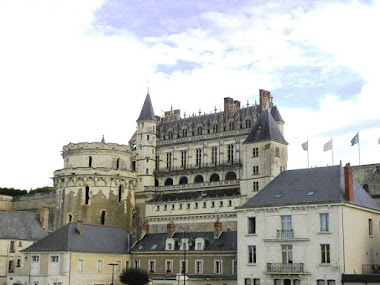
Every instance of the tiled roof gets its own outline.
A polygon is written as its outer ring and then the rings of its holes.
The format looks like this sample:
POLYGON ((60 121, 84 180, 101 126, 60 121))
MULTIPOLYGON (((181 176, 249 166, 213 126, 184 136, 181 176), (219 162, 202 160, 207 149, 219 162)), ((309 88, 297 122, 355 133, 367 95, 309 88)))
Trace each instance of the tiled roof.
POLYGON ((256 122, 247 138, 244 143, 251 143, 263 141, 276 141, 281 143, 288 144, 279 129, 275 121, 272 116, 267 109, 264 109, 259 117, 256 122))
POLYGON ((271 110, 271 114, 273 118, 276 122, 284 122, 284 120, 283 120, 277 107, 278 106, 273 106, 271 110))
POLYGON ((39 220, 38 214, 30 213, 26 213, 11 211, 0 211, 0 239, 7 239, 30 240, 38 240, 43 238, 47 236, 47 232, 42 226, 39 220))
POLYGON ((344 184, 344 175, 342 165, 314 168, 291 170, 282 172, 258 193, 240 208, 255 208, 269 206, 291 205, 298 204, 333 203, 335 202, 350 203, 360 206, 380 211, 380 207, 376 203, 364 189, 355 181, 353 182, 354 198, 354 202, 349 202, 345 195, 344 184))
MULTIPOLYGON (((204 251, 237 251, 237 231, 225 231, 220 235, 218 239, 214 239, 214 232, 186 232, 186 238, 194 240, 197 238, 204 238, 206 241, 206 245, 204 251)), ((150 234, 145 234, 143 238, 135 244, 131 251, 135 253, 140 252, 161 251, 165 251, 165 249, 167 234, 165 233, 148 233, 150 234)), ((179 240, 183 238, 184 236, 183 232, 176 232, 173 236, 173 238, 179 240)), ((174 250, 179 250, 178 243, 174 250)), ((194 250, 191 246, 190 251, 194 250)))
POLYGON ((83 225, 82 234, 77 231, 77 223, 68 223, 53 233, 24 250, 24 251, 29 252, 63 251, 82 252, 105 253, 112 253, 125 254, 129 253, 128 246, 129 248, 129 234, 120 228, 96 225, 83 225))
POLYGON ((146 120, 156 120, 152 104, 149 93, 148 93, 145 100, 139 117, 137 120, 137 121, 146 120))

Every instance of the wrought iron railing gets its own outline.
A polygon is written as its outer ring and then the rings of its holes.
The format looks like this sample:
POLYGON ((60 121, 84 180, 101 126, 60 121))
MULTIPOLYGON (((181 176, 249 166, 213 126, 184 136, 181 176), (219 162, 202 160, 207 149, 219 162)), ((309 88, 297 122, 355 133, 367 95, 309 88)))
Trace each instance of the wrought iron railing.
POLYGON ((223 181, 207 182, 199 183, 183 184, 177 185, 157 186, 144 186, 144 190, 147 191, 160 191, 179 190, 189 190, 194 189, 209 188, 213 187, 230 186, 236 186, 240 184, 240 180, 221 180, 223 181))
POLYGON ((380 274, 380 264, 363 264, 362 267, 362 274, 380 274))
POLYGON ((204 162, 197 164, 189 164, 182 166, 178 166, 164 167, 157 169, 153 170, 155 174, 159 173, 163 173, 167 172, 176 171, 191 170, 205 168, 212 168, 220 166, 233 166, 233 165, 237 166, 241 166, 242 163, 240 159, 235 159, 233 160, 227 161, 208 162, 204 162))
POLYGON ((276 273, 300 273, 304 272, 304 264, 302 263, 267 263, 267 272, 276 273))
POLYGON ((294 233, 293 229, 289 230, 277 230, 277 239, 293 239, 294 237, 294 233))

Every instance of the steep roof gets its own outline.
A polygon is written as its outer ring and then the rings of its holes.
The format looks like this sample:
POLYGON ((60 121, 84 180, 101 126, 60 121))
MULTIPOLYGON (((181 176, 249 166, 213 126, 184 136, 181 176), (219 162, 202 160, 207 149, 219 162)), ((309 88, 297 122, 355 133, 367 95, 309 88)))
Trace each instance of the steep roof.
POLYGON ((259 117, 256 122, 247 138, 244 143, 251 143, 263 141, 276 141, 281 143, 288 144, 283 136, 271 114, 269 113, 268 109, 264 109, 259 117))
POLYGON ((138 117, 137 121, 146 120, 156 120, 152 104, 151 99, 149 93, 146 96, 139 118, 138 117))
POLYGON ((77 223, 68 223, 48 236, 32 245, 23 251, 30 252, 64 251, 81 252, 106 253, 112 253, 125 254, 129 253, 128 246, 129 248, 129 234, 120 228, 95 225, 83 225, 82 234, 77 231, 77 223))
POLYGON ((301 204, 332 203, 336 202, 347 203, 380 211, 380 207, 376 203, 364 189, 355 181, 353 182, 354 200, 352 203, 346 198, 344 190, 344 173, 341 165, 315 168, 290 170, 282 172, 258 193, 240 208, 255 208, 269 206, 275 206, 301 204))
POLYGON ((39 220, 38 214, 30 213, 26 213, 11 211, 6 211, 0 210, 0 239, 6 239, 29 240, 38 240, 43 238, 47 236, 47 232, 42 226, 39 220))
POLYGON ((284 122, 284 120, 283 120, 277 107, 278 106, 273 106, 271 110, 271 114, 273 118, 276 122, 284 122))
MULTIPOLYGON (((197 238, 204 238, 206 242, 204 251, 237 251, 237 231, 225 231, 220 235, 218 239, 214 239, 214 232, 192 232, 186 233, 186 238, 194 240, 197 238)), ((151 234, 145 234, 143 238, 137 242, 131 250, 133 252, 162 251, 166 250, 165 249, 167 234, 165 233, 153 233, 151 234)), ((182 232, 176 232, 172 237, 179 240, 184 237, 182 232)), ((175 250, 179 250, 178 245, 176 245, 175 250)), ((192 250, 192 248, 189 249, 192 250)))

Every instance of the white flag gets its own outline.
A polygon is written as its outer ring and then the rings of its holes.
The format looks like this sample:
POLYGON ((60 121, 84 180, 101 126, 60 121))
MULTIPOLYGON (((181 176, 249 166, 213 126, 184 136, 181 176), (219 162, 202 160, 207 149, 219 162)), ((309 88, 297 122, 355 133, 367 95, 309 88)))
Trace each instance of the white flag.
POLYGON ((325 152, 332 149, 332 138, 331 140, 324 144, 323 151, 325 152))
POLYGON ((378 144, 380 144, 380 137, 378 140, 378 144))
POLYGON ((306 151, 308 151, 308 141, 306 142, 301 144, 302 148, 306 151))

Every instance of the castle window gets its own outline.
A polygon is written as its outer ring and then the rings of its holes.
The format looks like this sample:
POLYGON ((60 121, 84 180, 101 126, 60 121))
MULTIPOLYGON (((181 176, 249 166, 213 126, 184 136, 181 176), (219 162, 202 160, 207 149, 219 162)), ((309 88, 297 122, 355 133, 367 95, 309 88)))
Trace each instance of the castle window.
POLYGON ((167 205, 165 203, 164 207, 164 211, 167 211, 167 205))
POLYGON ((363 188, 369 195, 370 193, 368 184, 364 184, 366 185, 363 185, 363 188))
POLYGON ((160 210, 160 206, 158 205, 157 204, 156 211, 159 211, 160 210))
POLYGON ((116 161, 116 169, 119 169, 120 167, 120 159, 119 157, 116 161))
POLYGON ((118 201, 121 202, 122 194, 122 185, 119 185, 118 194, 118 201))
POLYGON ((228 172, 226 175, 225 181, 226 180, 236 180, 236 174, 233 172, 228 172))
POLYGON ((234 146, 231 144, 227 146, 227 160, 229 163, 233 163, 234 157, 234 146))
POLYGON ((203 131, 202 127, 198 127, 198 135, 202 135, 203 131))
POLYGON ((191 207, 190 203, 187 203, 187 209, 190 209, 190 205, 191 207))
POLYGON ((173 133, 174 132, 170 131, 168 133, 168 139, 173 139, 173 133))
POLYGON ((148 134, 147 136, 147 141, 151 140, 150 139, 150 136, 148 134))
POLYGON ((259 155, 259 149, 257 148, 253 148, 253 157, 258 157, 259 155))
POLYGON ((196 202, 195 205, 195 209, 198 209, 198 202, 196 202))
POLYGON ((230 130, 234 130, 235 128, 235 123, 234 122, 230 122, 229 124, 229 128, 230 130))
POLYGON ((210 182, 213 182, 220 181, 220 178, 218 174, 214 173, 215 174, 212 174, 210 178, 210 182))
POLYGON ((229 205, 227 206, 231 207, 232 205, 232 200, 229 200, 229 205))
POLYGON ((173 179, 171 178, 167 178, 165 181, 165 186, 168 186, 173 185, 173 179))
POLYGON ((206 208, 207 207, 207 203, 205 202, 203 202, 203 208, 206 208))
POLYGON ((184 176, 182 177, 181 178, 179 182, 179 184, 188 184, 188 178, 184 176))
POLYGON ((149 170, 150 169, 146 168, 146 174, 149 174, 149 170))
POLYGON ((159 156, 156 156, 155 165, 155 169, 159 169, 159 156))
POLYGON ((132 171, 136 171, 136 161, 132 161, 131 167, 132 169, 132 171))
POLYGON ((70 212, 67 216, 67 222, 72 222, 73 218, 73 216, 70 212))
POLYGON ((259 175, 259 167, 257 166, 253 166, 253 175, 259 175))
POLYGON ((203 183, 204 179, 203 181, 203 176, 201 175, 197 175, 194 180, 194 183, 203 183))
POLYGON ((182 204, 179 204, 179 209, 182 210, 182 204))
POLYGON ((105 225, 106 211, 104 210, 101 211, 100 219, 100 223, 101 225, 105 225))
POLYGON ((212 202, 211 204, 211 208, 214 208, 215 206, 215 202, 212 202))
POLYGON ((277 146, 275 150, 276 152, 276 157, 280 157, 280 150, 277 146))
POLYGON ((156 178, 155 180, 155 187, 158 187, 159 186, 159 182, 156 178))
POLYGON ((170 169, 172 164, 172 153, 167 153, 166 156, 167 160, 166 158, 167 169, 170 169))
POLYGON ((217 133, 218 131, 218 126, 219 125, 215 124, 213 126, 213 133, 217 133))
POLYGON ((92 157, 90 155, 89 160, 89 167, 92 167, 92 157))
POLYGON ((251 120, 245 120, 245 122, 246 128, 250 128, 251 126, 251 120))
POLYGON ((253 181, 253 191, 259 191, 259 182, 255 181, 254 183, 253 181))
POLYGON ((216 165, 217 161, 217 147, 212 147, 211 158, 212 163, 216 165))
POLYGON ((186 167, 187 159, 187 151, 181 151, 181 166, 185 168, 186 167))
POLYGON ((183 137, 187 137, 187 129, 183 129, 182 132, 183 137))
POLYGON ((202 162, 202 149, 196 149, 196 165, 200 166, 202 162))
POLYGON ((176 209, 175 208, 175 204, 172 204, 172 210, 176 209))
POLYGON ((223 201, 220 201, 220 205, 218 206, 223 207, 223 201))
POLYGON ((88 205, 89 203, 89 199, 90 199, 89 195, 90 193, 89 186, 86 186, 85 191, 85 204, 88 205))

